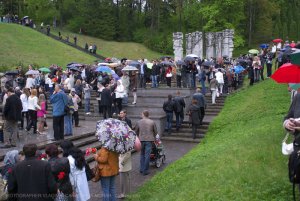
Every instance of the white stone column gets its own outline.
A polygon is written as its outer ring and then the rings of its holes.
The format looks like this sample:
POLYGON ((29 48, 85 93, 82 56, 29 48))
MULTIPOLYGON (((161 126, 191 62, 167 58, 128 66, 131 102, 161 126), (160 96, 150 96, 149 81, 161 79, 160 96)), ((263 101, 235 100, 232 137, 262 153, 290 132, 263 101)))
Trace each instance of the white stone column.
POLYGON ((183 46, 182 48, 183 42, 183 33, 181 32, 175 32, 177 33, 173 33, 173 43, 174 55, 174 59, 175 61, 182 60, 183 58, 183 46))
POLYGON ((197 32, 192 33, 192 38, 193 40, 192 45, 193 43, 192 54, 198 55, 197 56, 202 59, 203 55, 203 45, 202 32, 197 31, 197 32))
POLYGON ((215 33, 209 32, 205 34, 206 40, 206 58, 209 59, 214 56, 214 52, 213 41, 213 34, 215 33))
POLYGON ((222 47, 223 45, 222 52, 222 56, 226 55, 229 56, 229 30, 227 29, 223 31, 223 36, 222 47))
POLYGON ((186 55, 193 53, 192 52, 192 37, 191 33, 189 33, 185 35, 186 39, 186 55))
POLYGON ((222 44, 223 36, 223 32, 216 32, 216 58, 222 58, 223 54, 222 53, 222 44))
POLYGON ((234 40, 234 31, 235 30, 231 29, 229 31, 229 55, 228 53, 229 58, 232 58, 233 54, 234 46, 233 38, 234 40))

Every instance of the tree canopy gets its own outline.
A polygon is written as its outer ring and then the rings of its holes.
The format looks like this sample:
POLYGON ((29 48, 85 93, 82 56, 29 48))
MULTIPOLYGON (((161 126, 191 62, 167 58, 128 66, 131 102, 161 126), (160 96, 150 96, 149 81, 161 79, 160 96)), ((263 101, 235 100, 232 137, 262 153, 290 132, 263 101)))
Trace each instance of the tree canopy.
POLYGON ((131 41, 143 43, 150 48, 161 53, 172 54, 172 33, 179 31, 186 33, 196 31, 210 32, 211 31, 219 31, 230 28, 235 30, 235 37, 234 42, 236 47, 241 46, 252 46, 255 44, 268 42, 275 38, 298 40, 300 36, 299 30, 300 26, 300 0, 25 0, 0 0, 0 12, 2 15, 11 14, 16 14, 20 16, 29 15, 36 23, 44 22, 44 24, 52 24, 55 19, 58 25, 77 33, 81 30, 83 33, 108 40, 125 41, 131 41))

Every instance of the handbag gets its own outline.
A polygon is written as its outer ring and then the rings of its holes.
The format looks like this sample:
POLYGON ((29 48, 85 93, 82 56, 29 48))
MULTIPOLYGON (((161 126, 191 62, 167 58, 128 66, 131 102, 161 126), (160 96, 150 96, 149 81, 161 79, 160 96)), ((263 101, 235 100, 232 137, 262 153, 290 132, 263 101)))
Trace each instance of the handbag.
POLYGON ((141 142, 138 137, 137 135, 136 137, 134 147, 134 148, 136 151, 140 151, 141 149, 141 142))
POLYGON ((91 180, 94 182, 98 182, 100 180, 101 176, 99 167, 97 161, 96 163, 93 169, 92 169, 94 176, 95 177, 91 180))
POLYGON ((288 139, 289 135, 289 133, 287 133, 282 142, 282 154, 285 155, 290 155, 294 150, 293 143, 289 143, 289 144, 286 143, 288 139))
POLYGON ((95 176, 93 171, 91 169, 87 163, 85 165, 85 169, 87 180, 88 181, 92 180, 95 176))

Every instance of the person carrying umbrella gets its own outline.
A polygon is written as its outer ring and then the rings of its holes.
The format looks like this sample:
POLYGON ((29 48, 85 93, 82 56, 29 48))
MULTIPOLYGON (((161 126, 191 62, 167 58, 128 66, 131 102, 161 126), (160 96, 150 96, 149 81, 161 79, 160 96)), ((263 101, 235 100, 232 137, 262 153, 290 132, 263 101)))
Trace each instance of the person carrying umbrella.
POLYGON ((148 175, 149 173, 149 166, 151 150, 152 146, 152 141, 153 143, 157 134, 157 127, 154 121, 149 118, 149 111, 145 109, 142 113, 142 119, 138 121, 135 127, 135 131, 137 135, 138 135, 141 142, 141 147, 142 145, 141 152, 140 169, 140 173, 144 175, 148 175))

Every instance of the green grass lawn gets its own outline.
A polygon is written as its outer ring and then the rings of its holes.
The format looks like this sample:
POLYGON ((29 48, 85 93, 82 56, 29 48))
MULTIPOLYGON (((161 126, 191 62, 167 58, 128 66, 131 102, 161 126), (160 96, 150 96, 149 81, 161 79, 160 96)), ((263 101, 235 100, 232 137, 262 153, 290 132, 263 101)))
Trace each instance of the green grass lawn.
POLYGON ((182 158, 167 167, 163 172, 159 173, 143 186, 135 193, 130 196, 128 200, 139 200, 188 201, 192 200, 197 201, 234 201, 260 201, 264 200, 268 201, 272 200, 281 201, 292 200, 292 187, 288 180, 287 164, 288 158, 281 154, 281 142, 285 134, 282 124, 283 117, 288 112, 290 97, 285 85, 276 84, 269 79, 252 87, 245 87, 239 92, 228 97, 223 110, 210 126, 205 138, 200 144, 182 158))
MULTIPOLYGON (((75 35, 77 36, 77 44, 82 47, 86 47, 85 46, 86 43, 91 44, 96 44, 98 49, 97 48, 97 53, 105 57, 110 57, 123 58, 125 57, 129 59, 136 59, 147 58, 148 60, 160 58, 162 54, 153 51, 141 44, 132 42, 125 42, 107 41, 102 39, 84 35, 79 34, 75 34, 74 33, 64 30, 61 33, 64 40, 66 39, 66 36, 69 36, 69 40, 70 42, 74 42, 73 38, 74 36, 75 35)), ((56 35, 58 35, 58 30, 53 30, 52 33, 56 35)))
POLYGON ((73 61, 85 63, 92 63, 96 58, 83 53, 73 48, 62 43, 52 39, 40 33, 29 28, 13 24, 0 24, 0 70, 4 70, 7 68, 11 68, 16 66, 20 63, 24 65, 32 64, 36 64, 40 66, 48 66, 52 64, 56 64, 64 66, 68 63, 73 61))

